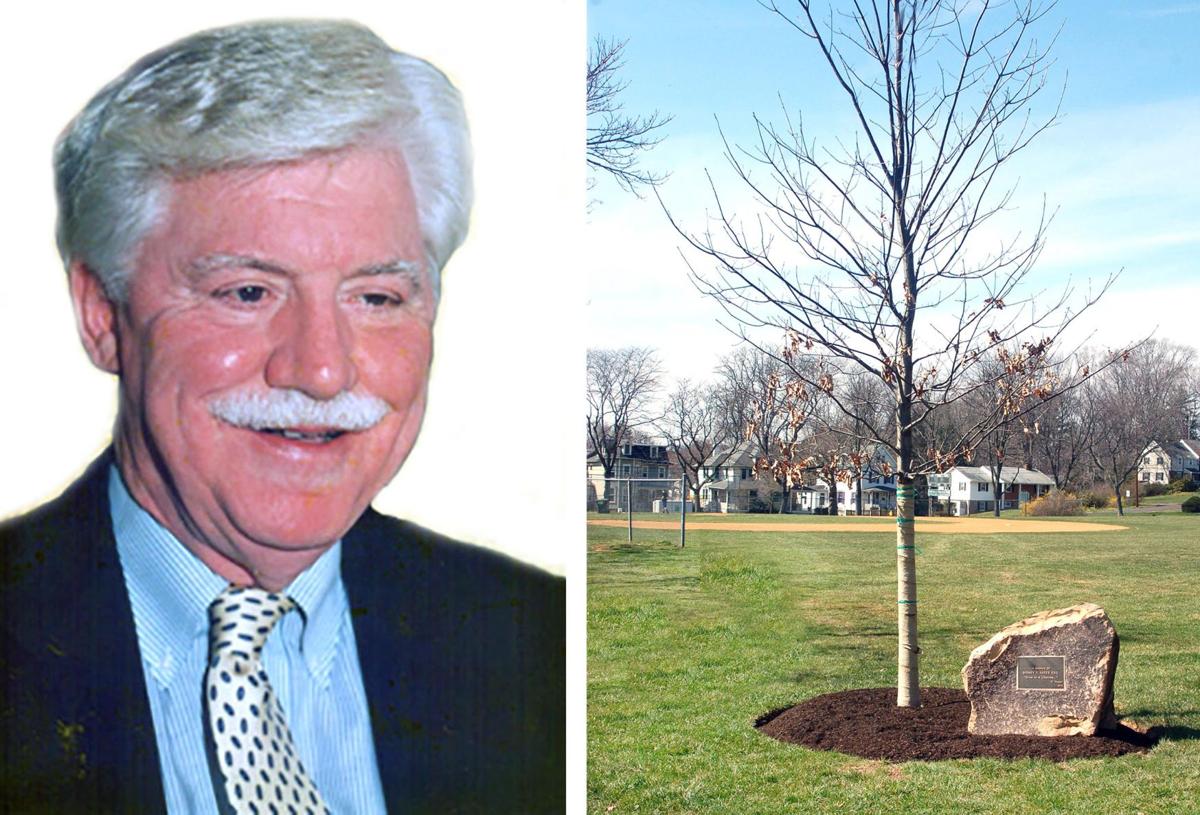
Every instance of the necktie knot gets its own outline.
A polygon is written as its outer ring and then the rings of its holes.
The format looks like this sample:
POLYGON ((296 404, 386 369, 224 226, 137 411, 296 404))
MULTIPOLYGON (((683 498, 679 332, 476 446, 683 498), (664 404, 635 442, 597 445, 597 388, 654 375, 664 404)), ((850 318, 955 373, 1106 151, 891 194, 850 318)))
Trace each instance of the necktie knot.
POLYGON ((276 623, 296 606, 289 597, 257 588, 229 586, 209 606, 210 628, 210 657, 213 664, 222 659, 231 658, 245 662, 258 661, 263 646, 276 623))

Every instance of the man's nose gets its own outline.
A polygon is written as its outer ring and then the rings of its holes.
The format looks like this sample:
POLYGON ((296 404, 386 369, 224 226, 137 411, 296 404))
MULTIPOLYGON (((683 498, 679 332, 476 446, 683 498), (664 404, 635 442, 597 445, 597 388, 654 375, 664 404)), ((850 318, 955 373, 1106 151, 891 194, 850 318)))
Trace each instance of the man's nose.
POLYGON ((274 345, 267 363, 265 375, 268 386, 297 389, 316 399, 331 399, 339 393, 353 388, 357 380, 357 371, 352 357, 353 345, 352 329, 335 302, 306 301, 298 298, 287 304, 274 318, 274 345))

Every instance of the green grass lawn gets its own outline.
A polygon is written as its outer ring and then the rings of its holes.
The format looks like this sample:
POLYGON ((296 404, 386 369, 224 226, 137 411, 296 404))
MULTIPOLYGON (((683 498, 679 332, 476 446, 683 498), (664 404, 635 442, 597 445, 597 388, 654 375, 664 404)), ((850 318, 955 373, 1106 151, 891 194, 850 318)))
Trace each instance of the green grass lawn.
MULTIPOLYGON (((1153 506, 1160 506, 1174 510, 1178 510, 1180 504, 1188 498, 1194 495, 1200 494, 1196 492, 1180 492, 1178 493, 1169 493, 1157 496, 1140 496, 1140 503, 1142 507, 1153 506)), ((1132 499, 1129 499, 1126 503, 1132 505, 1132 499)))
POLYGON ((1092 600, 1106 608, 1122 638, 1115 697, 1118 713, 1142 723, 1167 725, 1169 737, 1148 755, 1066 762, 980 760, 893 765, 779 743, 754 731, 752 721, 763 713, 828 691, 895 685, 895 539, 876 533, 754 533, 694 530, 678 550, 678 531, 636 530, 631 544, 624 528, 588 528, 588 810, 593 813, 762 813, 905 813, 1199 813, 1200 798, 1200 516, 1130 515, 1118 521, 1109 513, 1084 518, 1127 525, 1128 531, 1082 534, 918 535, 922 681, 925 686, 962 687, 959 672, 971 649, 1005 625, 1041 610, 1092 600))

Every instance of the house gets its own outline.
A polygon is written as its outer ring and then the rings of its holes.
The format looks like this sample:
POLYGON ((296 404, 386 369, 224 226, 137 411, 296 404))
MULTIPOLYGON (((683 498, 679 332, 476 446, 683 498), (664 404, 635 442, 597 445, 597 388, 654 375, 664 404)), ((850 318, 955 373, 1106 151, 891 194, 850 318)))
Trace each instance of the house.
POLYGON ((623 443, 614 464, 613 479, 609 495, 610 503, 604 505, 605 491, 604 469, 594 452, 590 452, 587 461, 587 507, 591 512, 606 506, 607 511, 620 512, 629 511, 631 497, 633 511, 651 511, 654 501, 666 498, 669 492, 678 488, 678 468, 671 464, 666 443, 648 441, 623 443))
POLYGON ((863 470, 862 477, 856 482, 835 481, 833 492, 825 479, 818 479, 811 485, 798 489, 793 505, 798 512, 828 511, 832 514, 849 515, 857 514, 857 489, 860 482, 863 495, 863 515, 894 514, 896 507, 895 460, 893 455, 883 447, 877 447, 863 470))
POLYGON ((707 512, 746 512, 766 506, 769 510, 772 500, 771 487, 773 483, 768 479, 755 478, 754 471, 756 458, 753 442, 743 441, 731 451, 726 447, 717 449, 704 463, 701 469, 700 507, 707 512))
POLYGON ((916 480, 915 509, 915 515, 944 516, 951 514, 952 477, 950 471, 943 473, 935 473, 929 474, 916 480))
MULTIPOLYGON (((956 515, 967 515, 993 511, 996 498, 992 491, 992 467, 955 466, 949 472, 949 500, 951 512, 956 515)), ((1050 491, 1055 486, 1052 478, 1036 470, 1014 467, 1001 467, 1000 478, 1002 493, 999 498, 1001 509, 1015 508, 1050 491)))
POLYGON ((1200 482, 1200 439, 1182 439, 1177 441, 1151 442, 1144 452, 1138 468, 1138 479, 1143 483, 1166 483, 1180 478, 1200 482))

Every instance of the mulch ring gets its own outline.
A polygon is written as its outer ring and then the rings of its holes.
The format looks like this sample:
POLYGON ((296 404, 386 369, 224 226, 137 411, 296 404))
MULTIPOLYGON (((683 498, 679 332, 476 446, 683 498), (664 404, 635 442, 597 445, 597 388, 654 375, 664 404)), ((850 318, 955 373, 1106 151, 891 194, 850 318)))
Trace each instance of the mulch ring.
POLYGON ((760 717, 754 724, 763 733, 781 741, 873 759, 900 762, 990 757, 1011 759, 1033 757, 1057 761, 1148 752, 1158 741, 1157 734, 1140 732, 1124 725, 1089 737, 977 736, 967 732, 970 704, 963 690, 946 688, 923 688, 921 708, 900 708, 895 705, 896 688, 854 689, 820 696, 760 717))

